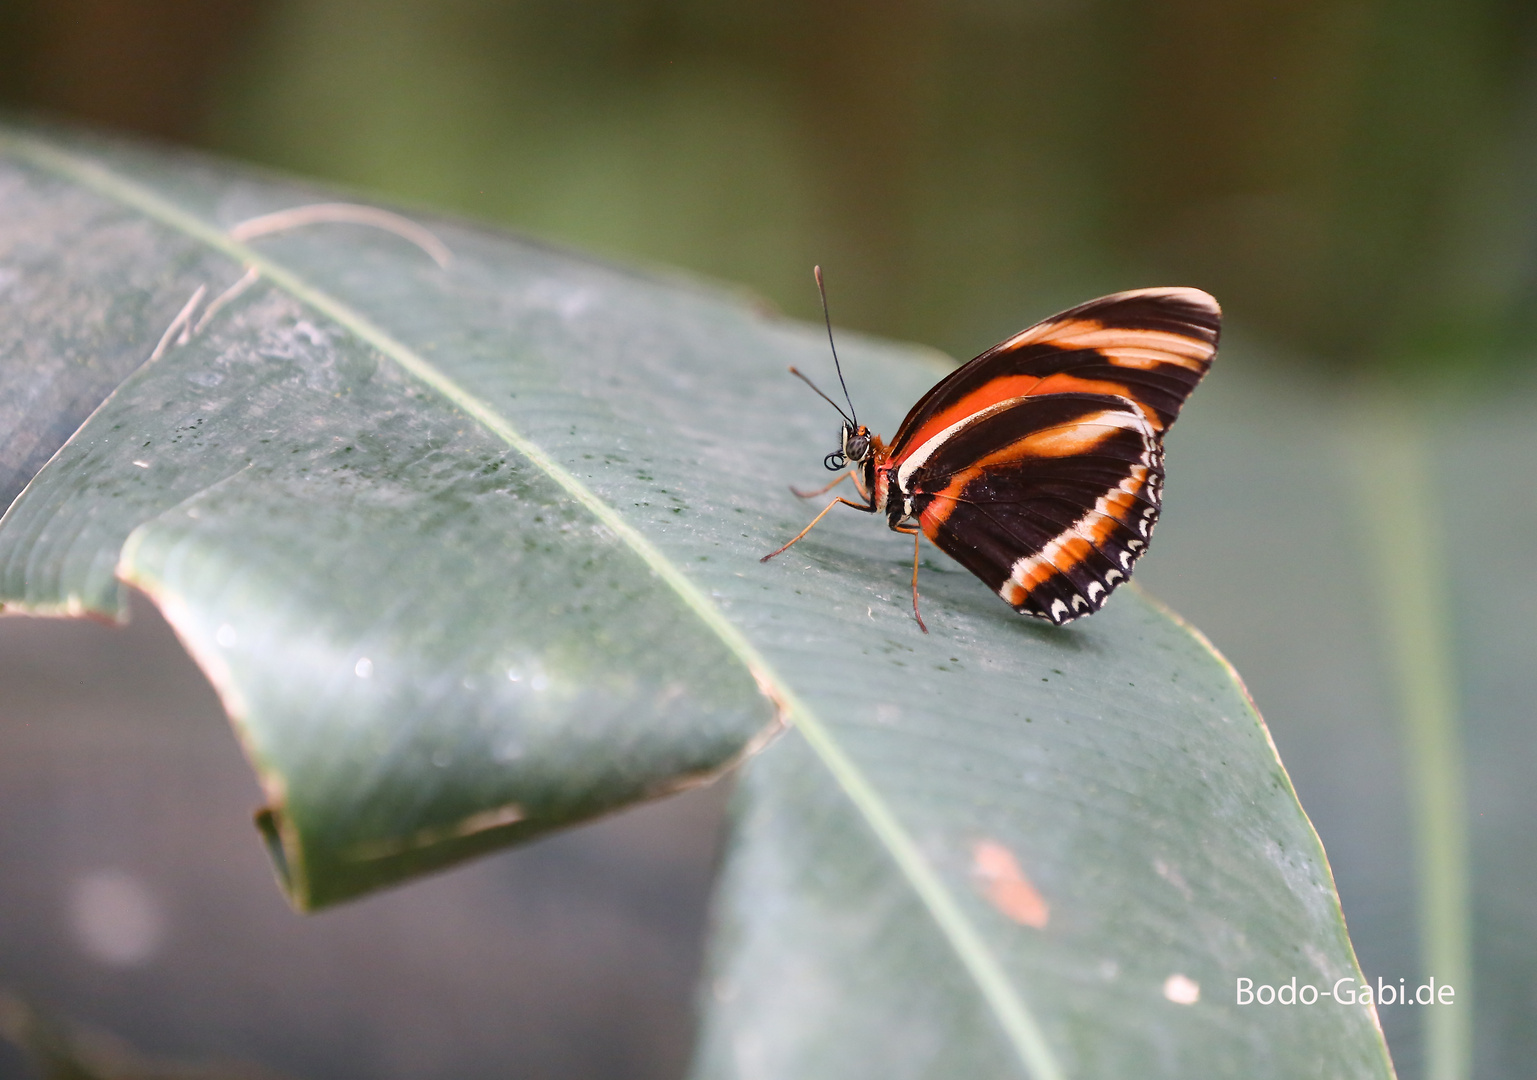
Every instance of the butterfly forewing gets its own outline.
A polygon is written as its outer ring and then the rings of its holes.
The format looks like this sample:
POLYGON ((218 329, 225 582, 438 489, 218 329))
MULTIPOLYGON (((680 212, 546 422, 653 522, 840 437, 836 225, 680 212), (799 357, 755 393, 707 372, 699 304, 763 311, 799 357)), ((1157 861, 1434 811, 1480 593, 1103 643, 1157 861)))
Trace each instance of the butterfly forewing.
POLYGON ((1163 479, 1162 436, 1209 367, 1216 349, 1221 312, 1213 298, 1196 289, 1148 289, 1104 297, 1044 321, 985 352, 936 385, 910 412, 892 444, 889 463, 904 516, 916 517, 925 534, 1022 612, 1060 624, 1099 609, 1113 589, 1127 579, 1157 520, 1163 479))
POLYGON ((1037 324, 986 351, 935 385, 911 410, 892 441, 891 453, 898 459, 969 416, 1020 397, 1069 392, 1113 394, 1135 402, 1159 431, 1167 428, 1210 365, 1216 351, 1221 310, 1210 295, 1192 288, 1157 288, 1118 293, 1081 305, 1037 324))

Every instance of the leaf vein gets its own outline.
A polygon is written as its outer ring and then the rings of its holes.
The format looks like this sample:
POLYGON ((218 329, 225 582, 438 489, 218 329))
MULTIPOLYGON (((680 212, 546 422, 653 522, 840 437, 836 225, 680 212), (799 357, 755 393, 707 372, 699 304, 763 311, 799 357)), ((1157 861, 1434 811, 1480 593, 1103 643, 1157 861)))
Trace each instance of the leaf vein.
POLYGON ((738 657, 779 711, 781 723, 793 722, 885 848, 978 987, 1032 1080, 1061 1080, 1064 1076, 1034 1015, 983 938, 878 790, 844 750, 831 730, 795 694, 750 641, 688 576, 643 534, 547 452, 516 429, 505 417, 412 349, 355 310, 288 269, 131 180, 95 162, 26 136, 2 133, 0 145, 36 166, 91 188, 231 257, 353 333, 480 423, 540 469, 628 545, 738 657))

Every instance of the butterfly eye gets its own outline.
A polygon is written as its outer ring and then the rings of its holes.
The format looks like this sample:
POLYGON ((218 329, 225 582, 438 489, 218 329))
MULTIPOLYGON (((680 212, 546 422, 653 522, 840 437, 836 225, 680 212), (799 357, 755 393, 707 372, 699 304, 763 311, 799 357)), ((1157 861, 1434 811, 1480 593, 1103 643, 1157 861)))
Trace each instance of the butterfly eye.
POLYGON ((868 455, 870 447, 868 436, 859 435, 849 440, 847 446, 847 454, 849 459, 858 462, 863 462, 868 455))

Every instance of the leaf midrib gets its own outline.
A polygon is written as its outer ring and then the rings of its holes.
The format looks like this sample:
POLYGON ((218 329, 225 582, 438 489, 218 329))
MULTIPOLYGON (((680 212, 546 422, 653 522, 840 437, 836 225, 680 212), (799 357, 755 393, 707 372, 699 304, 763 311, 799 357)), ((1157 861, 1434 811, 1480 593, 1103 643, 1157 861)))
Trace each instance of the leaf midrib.
POLYGON ((209 246, 248 267, 255 267, 272 283, 357 336, 481 424, 539 468, 634 551, 739 658, 765 694, 798 729, 871 828, 975 982, 1028 1073, 1036 1080, 1062 1080, 1063 1075, 1036 1019, 971 921, 872 783, 844 751, 832 733, 712 600, 646 537, 549 454, 518 431, 505 417, 400 341, 339 300, 306 282, 303 278, 131 180, 103 166, 30 137, 0 131, 0 145, 38 167, 78 183, 209 246))

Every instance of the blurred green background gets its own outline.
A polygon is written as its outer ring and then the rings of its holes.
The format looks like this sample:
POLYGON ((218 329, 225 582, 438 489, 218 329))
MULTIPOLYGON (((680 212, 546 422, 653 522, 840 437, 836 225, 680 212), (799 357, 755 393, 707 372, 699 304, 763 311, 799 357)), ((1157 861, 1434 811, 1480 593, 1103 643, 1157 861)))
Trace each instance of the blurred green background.
MULTIPOLYGON (((1472 1076, 1526 1077, 1537 1054, 1537 751, 1530 722, 1537 693, 1537 449, 1529 419, 1537 402, 1537 5, 1510 0, 1267 0, 1138 4, 1100 0, 785 0, 524 0, 0 0, 0 94, 6 104, 196 146, 354 187, 366 196, 454 211, 615 258, 675 266, 742 284, 790 316, 817 317, 809 266, 823 264, 838 324, 970 355, 1035 319, 1107 291, 1156 284, 1197 285, 1218 295, 1228 315, 1223 358, 1171 439, 1168 508, 1140 580, 1203 628, 1246 676, 1330 855, 1366 973, 1416 981, 1427 974, 1417 921, 1413 808, 1424 801, 1408 768, 1379 570, 1394 534, 1426 534, 1442 554, 1415 588, 1448 589, 1442 613, 1466 760, 1465 844, 1471 866, 1473 971, 1459 998, 1473 1020, 1472 1076), (1360 452, 1366 404, 1387 399, 1409 423, 1414 451, 1401 466, 1429 496, 1428 511, 1372 520, 1360 452)), ((191 1019, 179 997, 222 991, 138 968, 111 992, 92 986, 91 969, 37 944, 53 893, 40 883, 0 934, 0 982, 17 982, 165 1052, 226 1052, 317 1077, 462 1075, 675 1076, 686 1058, 687 1002, 716 802, 700 803, 672 895, 633 867, 610 882, 616 922, 658 903, 681 915, 645 947, 684 958, 656 969, 664 1039, 616 1034, 613 1017, 635 1011, 623 996, 587 1013, 609 1049, 599 1062, 586 1035, 517 1064, 534 1018, 475 1049, 409 1027, 439 1015, 428 1001, 369 1012, 365 986, 330 1043, 315 1030, 297 1050, 281 1033, 334 1014, 282 985, 281 964, 255 980, 220 976, 231 1009, 266 1017, 256 1026, 191 1019)), ((10 631, 0 645, 6 679, 33 678, 37 724, 24 740, 15 706, 0 727, 16 777, 46 758, 66 777, 81 746, 43 738, 50 700, 69 686, 10 631)), ((589 858, 592 842, 567 837, 448 878, 469 891, 589 858)), ((1428 1060, 1425 1025, 1412 1009, 1381 1010, 1402 1077, 1453 1080, 1428 1060)), ((386 950, 402 900, 386 896, 306 926, 351 926, 386 950)), ((302 946, 274 915, 244 947, 270 957, 302 946)), ((110 771, 127 806, 171 797, 126 766, 110 771)), ((578 979, 570 993, 527 997, 567 1023, 591 1003, 578 979)), ((211 851, 156 863, 167 884, 224 863, 211 851)), ((91 814, 62 812, 58 830, 99 828, 91 814)), ((376 969, 408 973, 416 961, 373 956, 376 969)), ((638 826, 627 843, 676 851, 638 826)), ((826 447, 807 447, 808 477, 826 447)), ((602 934, 581 923, 572 943, 602 934)))
POLYGON ((8 99, 491 220, 614 255, 671 263, 749 285, 793 315, 815 314, 806 272, 813 261, 827 266, 840 322, 969 355, 1031 314, 1131 283, 1175 281, 1207 287, 1252 331, 1325 365, 1484 364, 1509 357, 1530 327, 1533 292, 1534 47, 1537 6, 1511 1, 1173 0, 1155 5, 1081 0, 823 0, 522 0, 5 0, 0 73, 8 99))

